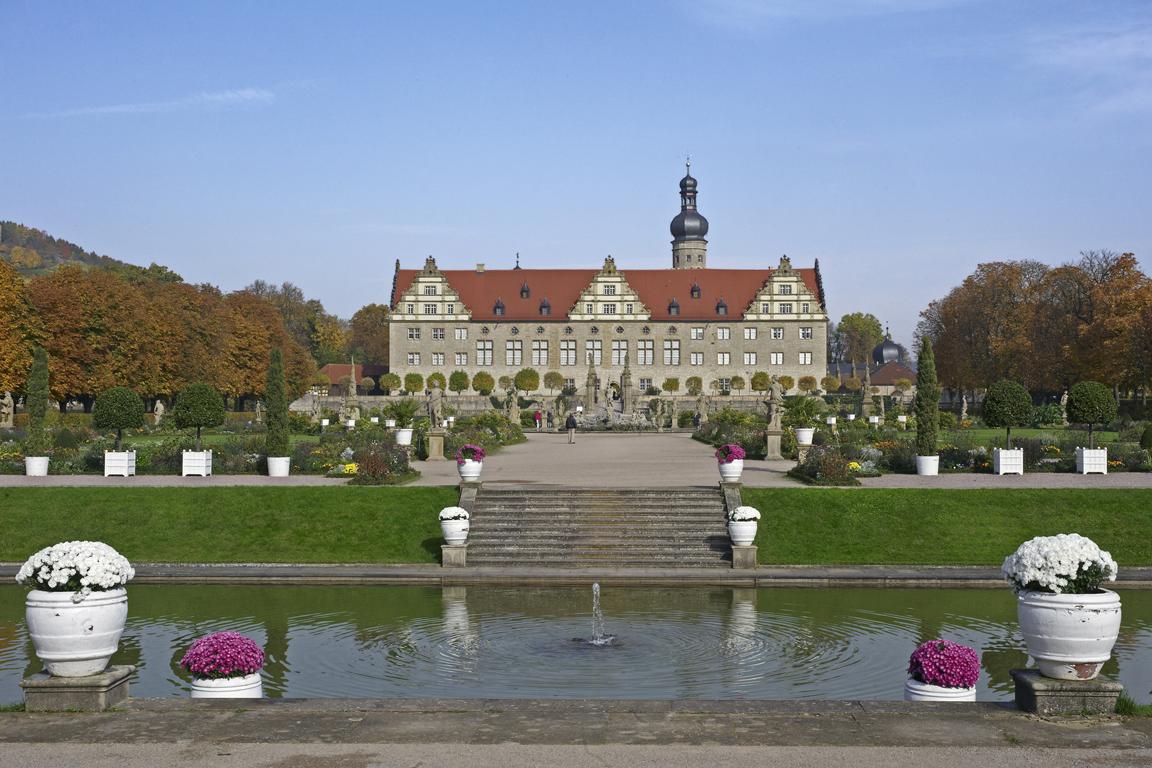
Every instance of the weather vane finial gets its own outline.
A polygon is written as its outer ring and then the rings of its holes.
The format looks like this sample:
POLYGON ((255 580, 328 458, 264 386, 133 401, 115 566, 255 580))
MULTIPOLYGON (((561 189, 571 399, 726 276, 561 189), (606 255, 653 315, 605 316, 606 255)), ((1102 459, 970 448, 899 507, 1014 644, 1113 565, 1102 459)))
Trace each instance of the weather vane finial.
POLYGON ((691 160, 690 154, 686 154, 686 171, 690 172, 691 160))

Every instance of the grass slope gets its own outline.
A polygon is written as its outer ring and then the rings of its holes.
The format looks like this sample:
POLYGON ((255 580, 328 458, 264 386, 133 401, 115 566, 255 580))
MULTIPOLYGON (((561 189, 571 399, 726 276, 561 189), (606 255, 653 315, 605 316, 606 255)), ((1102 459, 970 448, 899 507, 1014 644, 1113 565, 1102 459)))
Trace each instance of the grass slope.
POLYGON ((63 540, 86 539, 106 541, 134 562, 272 562, 439 563, 440 531, 437 514, 442 507, 457 504, 459 491, 453 487, 415 488, 329 487, 264 488, 222 487, 218 488, 78 488, 0 489, 0 561, 21 562, 41 548, 63 540))
POLYGON ((1121 566, 1152 565, 1152 490, 1136 489, 1096 490, 1066 489, 1020 490, 850 489, 743 489, 744 503, 758 508, 763 515, 757 540, 760 562, 767 564, 880 564, 997 565, 1022 542, 1035 536, 1075 532, 1089 537, 1111 552, 1121 566))

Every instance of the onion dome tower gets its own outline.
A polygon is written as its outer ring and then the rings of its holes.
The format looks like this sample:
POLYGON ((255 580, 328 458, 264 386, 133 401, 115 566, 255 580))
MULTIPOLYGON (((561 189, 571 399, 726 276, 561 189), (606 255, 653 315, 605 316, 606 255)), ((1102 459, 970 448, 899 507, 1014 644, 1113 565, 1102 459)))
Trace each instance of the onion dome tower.
POLYGON ((690 175, 690 160, 686 160, 686 175, 680 180, 681 212, 670 222, 670 230, 673 237, 672 243, 673 269, 701 269, 706 267, 706 259, 708 220, 697 211, 697 180, 690 175))
POLYGON ((873 349, 872 356, 872 361, 875 366, 881 366, 891 362, 895 362, 900 361, 901 356, 899 347, 891 338, 890 332, 886 330, 885 337, 883 341, 873 349))

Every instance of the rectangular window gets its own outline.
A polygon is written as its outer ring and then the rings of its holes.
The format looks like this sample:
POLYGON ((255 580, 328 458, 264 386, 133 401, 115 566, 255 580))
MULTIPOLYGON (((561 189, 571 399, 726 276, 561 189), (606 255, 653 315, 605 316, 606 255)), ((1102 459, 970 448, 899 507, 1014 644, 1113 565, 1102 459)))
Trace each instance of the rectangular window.
POLYGON ((743 357, 744 365, 749 366, 753 366, 757 364, 757 353, 753 352, 744 352, 743 357))
POLYGON ((564 388, 569 389, 575 389, 575 385, 576 383, 574 378, 564 378, 564 388))
POLYGON ((445 328, 432 328, 432 340, 445 340, 445 328))
POLYGON ((650 339, 642 340, 637 341, 637 365, 652 365, 654 362, 654 341, 650 339))
POLYGON ((518 366, 522 364, 522 342, 518 340, 510 340, 506 342, 506 359, 505 364, 509 366, 518 366))
POLYGON ((704 327, 691 327, 691 340, 702 340, 704 337, 704 327))
POLYGON ((690 355, 690 365, 696 366, 703 365, 703 353, 697 352, 691 352, 690 355))
POLYGON ((614 340, 612 343, 612 366, 620 365, 621 366, 625 364, 628 352, 628 342, 624 340, 614 340))
POLYGON ((680 343, 677 338, 676 340, 665 340, 663 344, 664 352, 663 361, 665 365, 680 365, 680 343))
POLYGON ((799 338, 803 340, 809 340, 813 338, 813 327, 801 327, 799 330, 799 338))
POLYGON ((719 327, 716 331, 716 336, 717 340, 730 340, 730 328, 726 327, 719 327))
POLYGON ((719 391, 726 392, 731 392, 731 378, 719 378, 717 381, 719 391))
POLYGON ((782 295, 789 295, 793 293, 793 286, 790 284, 779 284, 778 287, 778 293, 782 295))
POLYGON ((437 295, 437 286, 433 285, 425 285, 423 288, 423 295, 428 296, 433 296, 437 295))
POLYGON ((602 308, 602 314, 612 315, 616 314, 616 304, 612 303, 605 303, 602 308))
POLYGON ((593 365, 602 365, 602 344, 600 340, 587 340, 585 346, 585 363, 589 362, 593 365))
POLYGON ((577 365, 576 352, 577 348, 575 340, 561 340, 560 345, 560 365, 577 365))
POLYGON ((771 314, 771 303, 761 303, 761 314, 771 314))
POLYGON ((770 361, 771 365, 783 365, 783 353, 779 352, 770 353, 770 361))
POLYGON ((806 314, 810 313, 810 303, 802 303, 800 306, 800 313, 806 314))
POLYGON ((532 364, 538 366, 546 366, 550 363, 548 361, 549 355, 549 342, 546 340, 532 340, 532 364))
POLYGON ((479 366, 493 366, 493 341, 489 340, 481 340, 476 342, 476 364, 479 366))
POLYGON ((406 307, 406 314, 410 315, 415 314, 415 304, 409 303, 405 305, 406 307))
POLYGON ((639 388, 642 393, 646 393, 652 386, 652 378, 646 378, 642 377, 638 379, 639 383, 639 388))
POLYGON ((812 352, 799 352, 799 365, 812 365, 812 352))
POLYGON ((458 328, 460 327, 454 329, 455 333, 455 340, 467 340, 468 336, 468 328, 458 328))
POLYGON ((437 304, 423 304, 423 314, 428 315, 434 315, 438 313, 437 304))
POLYGON ((784 337, 784 327, 773 327, 771 330, 771 338, 774 340, 782 340, 784 337))
POLYGON ((745 327, 744 330, 744 340, 757 340, 757 328, 753 327, 745 327))
POLYGON ((730 364, 730 353, 726 352, 717 352, 717 364, 726 366, 730 364))
POLYGON ((444 353, 440 352, 434 352, 431 354, 432 362, 432 366, 443 366, 445 357, 444 353))
POLYGON ((446 315, 454 315, 455 311, 454 304, 449 302, 446 306, 446 315))
POLYGON ((586 306, 585 314, 593 314, 594 310, 594 305, 590 303, 586 303, 585 308, 586 306))
POLYGON ((617 286, 614 284, 605 284, 603 287, 603 295, 616 295, 617 291, 617 286))
POLYGON ((779 314, 792 314, 793 309, 793 305, 790 303, 780 303, 779 306, 779 314))
POLYGON ((634 305, 631 303, 627 303, 625 306, 625 314, 629 315, 634 314, 634 305))
POLYGON ((420 357, 421 357, 419 352, 408 352, 407 355, 407 364, 410 366, 419 366, 421 361, 420 362, 420 357))
POLYGON ((458 366, 466 366, 468 363, 468 354, 465 352, 455 352, 455 364, 458 366))
POLYGON ((409 327, 407 330, 407 334, 408 340, 419 340, 421 337, 421 329, 418 327, 409 327))

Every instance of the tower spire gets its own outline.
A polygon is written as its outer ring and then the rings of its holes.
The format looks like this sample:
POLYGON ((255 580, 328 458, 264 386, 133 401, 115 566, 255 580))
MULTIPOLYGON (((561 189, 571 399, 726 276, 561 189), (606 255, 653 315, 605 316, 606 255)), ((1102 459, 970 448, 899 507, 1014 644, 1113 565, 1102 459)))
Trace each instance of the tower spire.
POLYGON ((685 160, 686 175, 680 180, 681 212, 671 221, 670 228, 673 239, 673 268, 677 269, 702 268, 706 267, 706 235, 708 231, 708 221, 697 211, 697 201, 698 181, 690 174, 691 158, 688 154, 685 160))

